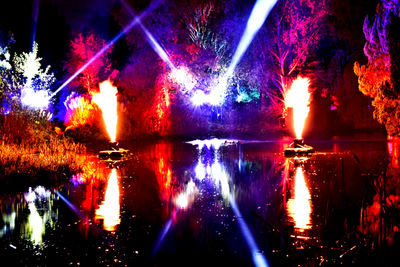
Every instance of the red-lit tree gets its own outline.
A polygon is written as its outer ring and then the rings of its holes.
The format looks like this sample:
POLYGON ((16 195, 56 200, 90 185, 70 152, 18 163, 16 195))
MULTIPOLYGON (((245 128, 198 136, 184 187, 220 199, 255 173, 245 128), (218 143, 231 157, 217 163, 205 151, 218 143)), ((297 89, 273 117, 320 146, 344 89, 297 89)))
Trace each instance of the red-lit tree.
MULTIPOLYGON (((90 60, 106 45, 106 41, 94 33, 90 33, 86 35, 79 33, 77 37, 72 40, 70 44, 70 50, 69 59, 66 61, 65 68, 69 75, 73 74, 80 68, 90 60)), ((98 83, 106 79, 109 75, 111 71, 111 67, 110 54, 113 47, 110 47, 92 63, 79 75, 72 81, 72 84, 79 93, 83 93, 97 91, 98 83)))
POLYGON ((359 89, 362 93, 372 98, 372 104, 374 107, 374 117, 379 123, 384 124, 389 135, 393 136, 400 135, 400 100, 399 85, 400 81, 399 74, 400 55, 399 57, 400 41, 399 35, 400 25, 400 5, 399 1, 383 0, 377 7, 377 13, 372 20, 366 17, 363 28, 366 41, 364 52, 368 59, 368 63, 362 66, 356 61, 353 70, 358 77, 359 89))

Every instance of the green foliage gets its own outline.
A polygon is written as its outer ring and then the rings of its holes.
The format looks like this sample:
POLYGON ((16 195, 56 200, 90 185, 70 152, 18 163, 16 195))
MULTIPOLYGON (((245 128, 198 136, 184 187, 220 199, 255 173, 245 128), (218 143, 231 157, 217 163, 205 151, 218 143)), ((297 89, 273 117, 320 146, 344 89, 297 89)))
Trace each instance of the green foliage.
POLYGON ((260 98, 260 94, 258 89, 257 88, 253 88, 243 87, 243 86, 239 88, 238 94, 236 98, 236 102, 241 103, 248 103, 259 100, 260 98))

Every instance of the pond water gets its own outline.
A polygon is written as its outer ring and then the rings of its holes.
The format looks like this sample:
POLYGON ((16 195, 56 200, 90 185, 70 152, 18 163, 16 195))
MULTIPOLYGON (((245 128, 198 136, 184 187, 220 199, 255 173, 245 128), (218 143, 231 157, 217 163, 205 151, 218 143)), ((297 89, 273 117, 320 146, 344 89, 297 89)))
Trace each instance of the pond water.
POLYGON ((398 266, 400 208, 399 155, 398 143, 381 140, 367 141, 336 140, 308 142, 318 151, 306 158, 285 158, 283 152, 290 142, 284 141, 242 141, 213 139, 203 141, 142 143, 124 144, 132 153, 131 157, 121 162, 98 162, 95 155, 82 174, 74 175, 69 183, 51 188, 40 186, 30 188, 27 192, 1 195, 0 243, 3 259, 8 258, 14 265, 35 266, 76 265, 179 266, 221 265, 244 266, 327 266, 343 264, 398 266))

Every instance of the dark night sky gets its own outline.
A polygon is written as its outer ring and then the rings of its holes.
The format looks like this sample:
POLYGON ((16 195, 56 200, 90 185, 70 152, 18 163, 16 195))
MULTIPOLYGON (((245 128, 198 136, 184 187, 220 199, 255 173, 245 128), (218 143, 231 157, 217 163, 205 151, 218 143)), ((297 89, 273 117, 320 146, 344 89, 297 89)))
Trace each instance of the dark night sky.
MULTIPOLYGON (((68 57, 69 43, 78 33, 92 31, 100 35, 104 40, 109 40, 121 30, 122 20, 118 11, 121 7, 120 0, 14 0, 2 3, 2 14, 0 18, 0 31, 4 33, 12 32, 16 41, 12 48, 12 52, 20 52, 29 50, 31 43, 34 21, 34 7, 36 2, 40 1, 36 38, 39 45, 39 56, 43 58, 43 65, 51 65, 59 82, 62 83, 66 79, 63 66, 68 57)), ((338 40, 350 57, 342 74, 340 85, 341 103, 349 103, 349 110, 344 104, 341 108, 344 112, 344 117, 349 117, 348 114, 354 113, 354 106, 364 106, 366 110, 370 100, 358 91, 357 79, 353 71, 354 60, 365 62, 366 58, 363 53, 363 48, 365 41, 362 29, 364 19, 367 14, 373 15, 376 8, 377 0, 327 0, 330 4, 330 15, 327 22, 331 25, 330 36, 327 40, 338 40), (356 103, 350 106, 350 101, 356 103), (358 103, 355 98, 359 99, 358 103)), ((133 33, 137 36, 138 44, 128 47, 127 42, 124 38, 114 47, 112 58, 113 67, 121 71, 129 68, 130 60, 137 57, 137 53, 142 53, 140 49, 151 49, 139 31, 133 33)), ((142 22, 162 40, 161 35, 166 33, 153 27, 165 23, 181 23, 166 19, 162 20, 149 14, 147 18, 142 22), (155 21, 159 23, 151 24, 155 21)), ((223 0, 215 0, 214 3, 232 3, 238 9, 240 14, 247 14, 246 10, 250 10, 255 0, 237 0, 233 2, 227 2, 223 0)), ((203 0, 162 0, 164 5, 171 5, 176 4, 186 6, 183 10, 189 10, 203 0)), ((150 0, 125 0, 134 6, 134 11, 138 13, 149 5, 150 0)), ((338 48, 333 44, 326 44, 328 50, 338 48)), ((158 60, 155 54, 150 60, 158 60)), ((183 14, 174 14, 175 19, 183 14)), ((217 20, 225 21, 222 16, 217 20)), ((366 116, 373 120, 371 114, 366 116)), ((174 12, 174 8, 166 10, 174 12)), ((177 38, 183 37, 176 33, 177 38)), ((371 113, 367 109, 364 113, 371 113)), ((160 12, 153 14, 164 14, 160 12)))
MULTIPOLYGON (((93 30, 102 35, 105 39, 110 39, 120 28, 113 18, 112 11, 115 6, 120 4, 118 0, 15 0, 2 2, 2 8, 5 12, 0 17, 0 30, 4 32, 13 31, 16 41, 16 50, 25 50, 29 49, 33 26, 34 8, 36 1, 40 2, 38 27, 36 39, 39 43, 40 53, 55 65, 57 61, 62 59, 67 50, 67 44, 73 35, 79 32, 93 30)), ((359 46, 359 39, 362 38, 362 28, 358 28, 361 25, 366 13, 373 11, 376 5, 376 1, 372 0, 363 1, 359 0, 351 1, 332 1, 333 11, 339 19, 338 26, 338 30, 348 38, 350 39, 354 38, 354 45, 359 46)), ((132 1, 137 5, 145 6, 147 1, 132 1)))

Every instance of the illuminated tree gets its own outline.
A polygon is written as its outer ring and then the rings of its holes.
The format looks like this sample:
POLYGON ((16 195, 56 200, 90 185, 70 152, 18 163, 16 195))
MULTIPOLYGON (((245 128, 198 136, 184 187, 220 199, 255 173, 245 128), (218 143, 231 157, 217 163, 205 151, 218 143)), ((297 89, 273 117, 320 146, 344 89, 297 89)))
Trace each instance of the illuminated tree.
MULTIPOLYGON (((65 68, 69 75, 73 74, 81 67, 94 57, 98 51, 99 51, 106 45, 106 41, 93 33, 91 33, 85 36, 80 33, 76 38, 71 41, 70 46, 70 51, 69 60, 65 63, 65 68)), ((111 46, 100 56, 93 62, 79 75, 72 81, 72 84, 79 93, 83 93, 97 91, 97 87, 100 82, 108 78, 111 71, 111 66, 110 55, 112 48, 111 46)))
POLYGON ((48 66, 43 70, 40 61, 41 63, 42 58, 38 57, 38 47, 37 43, 34 43, 32 51, 28 53, 24 52, 22 54, 14 56, 13 63, 15 70, 14 70, 23 88, 32 88, 37 91, 42 90, 49 91, 51 87, 55 82, 55 78, 54 74, 50 72, 50 66, 48 66))
POLYGON ((313 51, 320 39, 320 30, 323 24, 322 22, 327 14, 327 4, 325 0, 286 0, 278 2, 274 19, 272 40, 267 41, 268 49, 268 55, 271 57, 273 70, 272 71, 273 76, 272 79, 276 90, 267 89, 267 94, 274 103, 279 103, 293 78, 306 70, 313 63, 310 57, 313 51))
POLYGON ((400 47, 399 43, 400 39, 398 35, 399 28, 400 5, 399 1, 384 0, 377 6, 377 13, 372 20, 366 17, 363 28, 366 41, 364 52, 368 59, 367 65, 360 65, 357 61, 354 66, 354 73, 358 76, 359 88, 360 91, 373 99, 372 104, 374 107, 374 117, 379 123, 384 124, 389 135, 400 135, 400 103, 399 84, 400 80, 398 70, 400 62, 400 58, 398 54, 400 47))
POLYGON ((0 47, 0 106, 0 114, 7 113, 11 110, 12 102, 14 102, 17 97, 17 92, 12 84, 12 73, 10 61, 10 54, 7 46, 3 46, 5 47, 0 47))
POLYGON ((0 63, 1 82, 1 99, 3 103, 3 108, 10 110, 20 105, 22 100, 22 104, 33 107, 47 108, 49 99, 50 90, 55 81, 55 76, 50 70, 50 65, 43 69, 41 63, 42 58, 38 57, 38 45, 34 43, 32 51, 28 53, 24 52, 20 54, 15 54, 12 60, 10 59, 10 55, 7 47, 1 48, 0 53, 2 59, 0 63))

